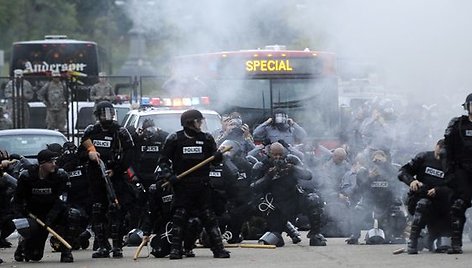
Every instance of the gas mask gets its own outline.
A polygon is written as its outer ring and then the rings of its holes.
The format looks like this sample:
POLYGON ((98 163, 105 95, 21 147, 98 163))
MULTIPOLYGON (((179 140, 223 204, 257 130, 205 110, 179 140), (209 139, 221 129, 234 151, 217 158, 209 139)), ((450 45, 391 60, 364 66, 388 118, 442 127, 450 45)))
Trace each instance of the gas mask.
POLYGON ((150 140, 157 135, 157 128, 155 127, 147 127, 147 128, 143 130, 143 136, 145 140, 150 140))
POLYGON ((275 114, 274 115, 274 123, 277 124, 286 124, 288 119, 288 118, 287 114, 283 113, 277 113, 275 114))

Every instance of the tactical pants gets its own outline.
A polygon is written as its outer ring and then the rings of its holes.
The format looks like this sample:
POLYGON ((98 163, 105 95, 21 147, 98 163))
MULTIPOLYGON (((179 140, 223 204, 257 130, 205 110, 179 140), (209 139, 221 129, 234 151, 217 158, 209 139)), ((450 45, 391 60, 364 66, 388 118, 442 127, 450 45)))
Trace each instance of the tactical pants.
POLYGON ((451 204, 451 246, 457 249, 462 247, 462 238, 464 226, 466 218, 465 213, 467 209, 471 206, 472 194, 472 168, 466 168, 462 166, 456 166, 452 175, 449 185, 453 191, 451 204))
POLYGON ((63 133, 66 129, 66 125, 67 109, 65 108, 60 110, 55 110, 47 109, 46 121, 47 125, 47 129, 51 129, 53 130, 57 129, 63 133))
POLYGON ((178 252, 182 252, 182 244, 189 216, 189 212, 195 212, 201 221, 203 226, 209 237, 212 251, 217 252, 223 250, 224 248, 221 237, 221 233, 219 229, 215 214, 211 207, 211 190, 208 182, 202 181, 197 178, 193 178, 190 182, 181 182, 174 186, 174 202, 173 207, 174 211, 173 220, 172 238, 171 243, 171 251, 178 252))

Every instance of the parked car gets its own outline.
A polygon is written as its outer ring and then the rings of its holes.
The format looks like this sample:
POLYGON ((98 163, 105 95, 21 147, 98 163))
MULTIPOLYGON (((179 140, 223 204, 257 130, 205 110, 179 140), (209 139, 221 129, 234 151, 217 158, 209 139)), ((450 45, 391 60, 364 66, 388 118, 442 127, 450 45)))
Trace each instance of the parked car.
POLYGON ((7 150, 11 154, 18 154, 35 161, 38 153, 42 150, 47 148, 47 144, 57 143, 62 145, 64 142, 68 141, 66 137, 61 133, 57 131, 42 129, 9 129, 7 130, 0 130, 0 148, 7 150))

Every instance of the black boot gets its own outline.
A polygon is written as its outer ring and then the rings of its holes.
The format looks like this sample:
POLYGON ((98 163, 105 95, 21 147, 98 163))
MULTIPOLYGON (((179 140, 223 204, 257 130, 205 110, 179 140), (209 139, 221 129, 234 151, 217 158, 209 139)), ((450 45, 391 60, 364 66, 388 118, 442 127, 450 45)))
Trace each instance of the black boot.
POLYGON ((222 242, 221 233, 218 227, 216 225, 211 228, 207 232, 210 242, 212 246, 211 249, 213 253, 214 258, 230 258, 230 252, 224 249, 224 246, 222 242))
POLYGON ((67 263, 72 263, 74 261, 73 256, 71 252, 71 250, 66 250, 61 253, 61 255, 60 262, 67 263))
POLYGON ((15 252, 14 254, 14 258, 16 262, 21 262, 25 261, 25 256, 23 251, 18 245, 18 247, 15 252))
POLYGON ((213 257, 216 258, 230 258, 230 252, 224 249, 219 249, 217 250, 213 250, 213 257))
POLYGON ((89 244, 89 240, 91 237, 90 231, 86 230, 80 234, 79 239, 80 246, 82 249, 86 249, 88 248, 90 243, 89 244))
POLYGON ((26 261, 27 262, 29 261, 26 256, 24 250, 24 242, 23 238, 20 237, 17 248, 15 251, 14 256, 15 261, 20 262, 26 261))
POLYGON ((297 244, 301 242, 301 235, 298 231, 296 227, 295 227, 289 220, 286 225, 286 231, 288 235, 292 240, 293 244, 297 244))
POLYGON ((107 258, 111 257, 109 255, 109 250, 105 248, 99 248, 97 251, 92 254, 92 258, 107 258))
POLYGON ((183 254, 187 257, 195 257, 195 254, 193 250, 191 249, 184 249, 184 250, 183 254))
POLYGON ((452 212, 451 221, 451 247, 452 248, 448 249, 447 254, 461 254, 463 253, 462 248, 462 238, 464 225, 465 221, 465 217, 461 217, 462 215, 458 216, 453 213, 452 212))
POLYGON ((326 246, 326 240, 321 234, 317 234, 313 235, 313 233, 310 238, 309 245, 312 246, 326 246))
POLYGON ((359 240, 358 236, 352 235, 347 239, 345 240, 348 245, 357 245, 359 244, 359 240))
POLYGON ((180 250, 176 248, 172 248, 169 255, 169 259, 173 260, 178 259, 182 259, 182 254, 181 250, 180 250))
POLYGON ((113 248, 112 251, 112 257, 115 258, 122 258, 123 256, 122 249, 120 248, 113 248))
POLYGON ((115 258, 121 258, 123 257, 122 248, 122 239, 119 239, 123 236, 117 235, 113 235, 113 237, 112 241, 113 247, 111 251, 112 251, 112 257, 115 258))

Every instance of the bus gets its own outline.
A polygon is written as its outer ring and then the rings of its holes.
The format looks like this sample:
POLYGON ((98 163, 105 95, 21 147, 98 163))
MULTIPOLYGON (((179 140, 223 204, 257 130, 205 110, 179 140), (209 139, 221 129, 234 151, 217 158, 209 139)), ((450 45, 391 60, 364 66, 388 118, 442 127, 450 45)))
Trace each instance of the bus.
MULTIPOLYGON (((67 119, 75 122, 78 111, 78 106, 76 105, 78 101, 86 101, 88 98, 89 87, 98 81, 99 65, 99 61, 97 45, 95 42, 69 39, 64 35, 48 35, 42 40, 21 41, 12 43, 11 57, 9 69, 10 77, 14 77, 14 70, 19 69, 23 71, 23 78, 12 80, 22 86, 24 78, 32 84, 35 93, 49 80, 53 72, 58 71, 61 75, 61 80, 71 90, 67 94, 67 100, 69 109, 69 113, 73 115, 71 120, 70 115, 67 119)), ((28 126, 21 125, 21 118, 14 118, 14 122, 20 122, 13 127, 27 127, 46 128, 45 120, 46 109, 42 103, 38 101, 36 94, 29 104, 30 108, 30 121, 28 126)), ((67 133, 63 133, 69 136, 74 135, 74 129, 70 129, 71 123, 67 122, 67 133)), ((13 98, 13 110, 17 110, 20 104, 15 104, 17 99, 13 98)))
POLYGON ((282 109, 306 130, 310 137, 324 139, 335 136, 339 123, 338 88, 338 79, 336 71, 335 53, 308 50, 288 50, 282 46, 269 46, 264 49, 233 51, 189 55, 176 57, 172 64, 172 77, 161 86, 166 95, 205 95, 211 97, 212 108, 221 113, 236 111, 242 114, 243 120, 253 128, 270 117, 274 109, 282 109))
POLYGON ((68 39, 66 35, 47 35, 44 40, 22 41, 13 43, 10 64, 10 77, 15 69, 22 69, 25 75, 34 76, 42 76, 50 74, 53 71, 58 71, 62 73, 71 72, 76 72, 90 77, 97 76, 99 71, 98 53, 97 46, 95 42, 68 39))

